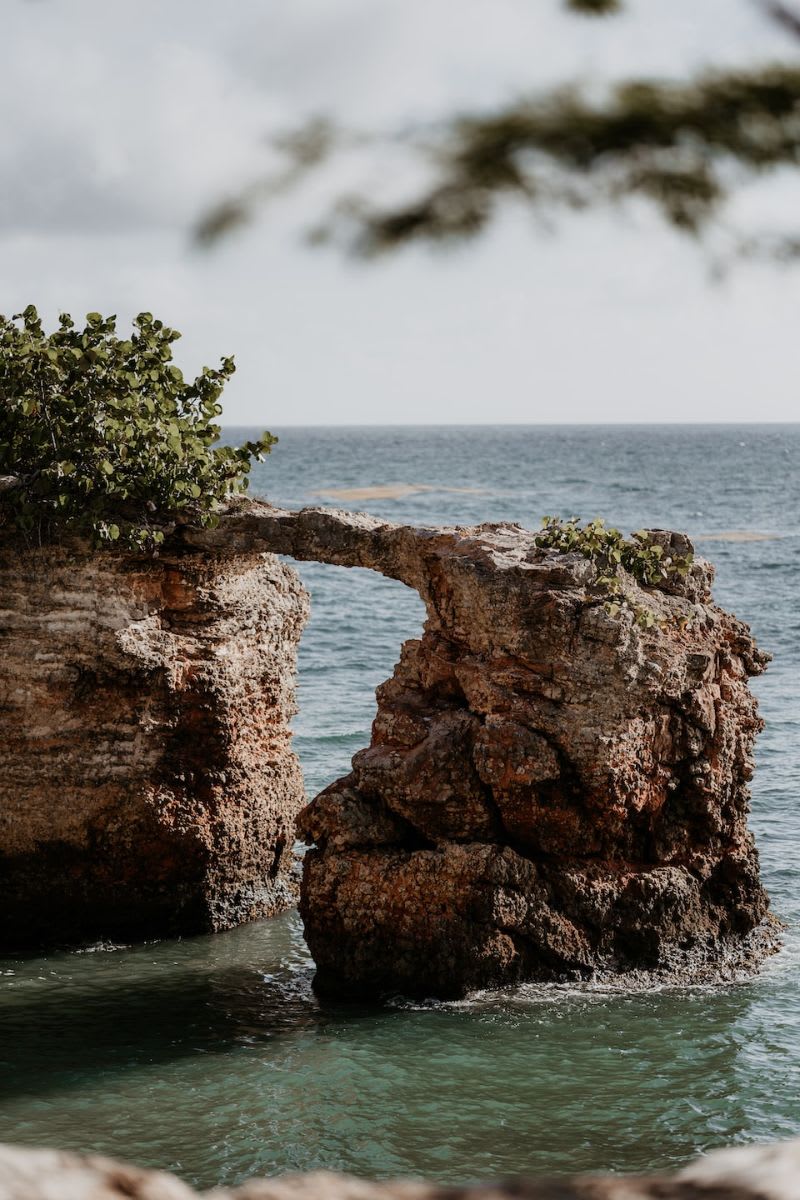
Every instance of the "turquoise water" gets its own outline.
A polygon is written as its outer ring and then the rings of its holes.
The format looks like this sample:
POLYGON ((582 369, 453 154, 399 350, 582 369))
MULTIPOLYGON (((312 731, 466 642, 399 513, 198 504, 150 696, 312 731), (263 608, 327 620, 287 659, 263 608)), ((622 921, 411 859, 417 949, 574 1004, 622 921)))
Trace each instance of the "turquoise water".
MULTIPOLYGON (((472 491, 431 490, 392 500, 349 502, 391 519, 418 522, 514 519, 531 525, 544 513, 605 515, 627 529, 652 524, 688 530, 718 566, 717 598, 750 622, 775 661, 756 687, 768 725, 759 743, 752 818, 774 907, 789 924, 785 949, 754 982, 723 988, 616 994, 589 989, 527 988, 457 1004, 380 1008, 321 1005, 311 993, 312 970, 295 913, 212 937, 0 962, 0 1139, 105 1152, 173 1170, 203 1187, 256 1174, 324 1166, 374 1175, 416 1173, 453 1181, 513 1172, 651 1168, 677 1163, 712 1145, 800 1134, 800 939, 800 837, 796 815, 800 762, 798 555, 800 548, 800 427, 711 428, 284 430, 273 458, 253 475, 256 489, 289 506, 320 502, 319 489, 409 483, 472 491), (726 530, 774 535, 761 541, 715 540, 726 530)), ((313 615, 301 648, 297 742, 310 795, 346 770, 352 753, 368 741, 375 685, 390 673, 401 641, 421 628, 421 603, 404 587, 364 572, 303 563, 300 570, 313 595, 313 615)))

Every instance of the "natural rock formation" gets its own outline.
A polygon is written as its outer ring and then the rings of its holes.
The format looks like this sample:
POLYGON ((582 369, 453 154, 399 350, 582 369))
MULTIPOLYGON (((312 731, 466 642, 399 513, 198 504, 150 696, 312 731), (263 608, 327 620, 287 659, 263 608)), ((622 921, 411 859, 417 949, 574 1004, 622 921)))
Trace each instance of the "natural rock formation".
MULTIPOLYGON (((640 1176, 610 1175, 537 1180, 529 1178, 460 1187, 405 1180, 374 1181, 322 1171, 307 1174, 250 1180, 239 1187, 202 1193, 206 1200, 797 1200, 800 1195, 800 1140, 771 1145, 742 1147, 713 1152, 673 1174, 640 1176)), ((0 1200, 192 1200, 201 1195, 172 1175, 135 1167, 99 1156, 0 1145, 0 1200)))
MULTIPOLYGON (((471 989, 532 979, 558 980, 646 970, 677 978, 718 978, 754 964, 776 945, 752 837, 746 825, 752 744, 761 724, 746 679, 762 672, 767 658, 757 650, 746 626, 711 603, 712 567, 697 560, 686 577, 645 589, 626 579, 628 602, 612 615, 591 560, 536 547, 533 534, 515 525, 486 525, 471 529, 413 529, 328 509, 290 513, 251 504, 215 530, 182 534, 188 547, 251 550, 258 545, 299 558, 372 568, 418 589, 428 612, 423 638, 405 643, 393 677, 380 687, 371 745, 354 757, 352 774, 328 787, 301 815, 301 830, 313 847, 305 858, 301 908, 321 990, 342 995, 408 994, 458 996, 471 989), (638 610, 655 618, 649 629, 634 618, 638 610)), ((665 553, 684 555, 691 547, 681 535, 658 532, 665 553)))
POLYGON ((307 598, 295 572, 265 554, 168 550, 158 559, 57 547, 27 550, 7 540, 0 545, 0 946, 4 948, 96 938, 127 938, 218 929, 283 908, 295 898, 291 853, 295 816, 304 799, 300 766, 291 750, 288 723, 293 712, 295 649, 307 612, 307 598))
MULTIPOLYGON (((313 846, 305 860, 301 908, 321 990, 360 997, 390 992, 450 996, 490 985, 644 970, 712 978, 754 963, 775 944, 746 817, 753 737, 761 726, 746 681, 765 664, 746 627, 710 602, 711 567, 696 561, 687 577, 650 589, 626 581, 629 602, 612 614, 592 561, 538 548, 531 533, 515 525, 414 529, 329 509, 288 512, 252 502, 232 507, 215 529, 177 528, 157 560, 64 547, 22 551, 8 543, 0 546, 0 714, 0 945, 26 945, 55 938, 128 937, 216 929, 282 908, 291 898, 290 848, 303 785, 290 742, 295 647, 307 610, 298 576, 273 553, 377 570, 418 590, 429 611, 423 638, 405 643, 393 678, 380 687, 371 745, 354 757, 352 774, 328 787, 302 814, 301 831, 313 846), (636 610, 653 614, 651 629, 634 620, 636 610)), ((666 552, 689 549, 681 535, 658 533, 666 552)))

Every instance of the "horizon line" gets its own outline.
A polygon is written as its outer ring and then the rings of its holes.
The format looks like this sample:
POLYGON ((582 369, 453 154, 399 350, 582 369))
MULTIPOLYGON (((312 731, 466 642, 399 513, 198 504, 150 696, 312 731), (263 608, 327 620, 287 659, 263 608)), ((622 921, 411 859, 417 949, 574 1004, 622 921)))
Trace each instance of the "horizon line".
MULTIPOLYGON (((580 421, 548 421, 452 422, 294 422, 271 422, 277 427, 288 429, 379 429, 512 428, 684 428, 688 427, 703 428, 778 427, 800 427, 800 420, 748 420, 735 421, 710 420, 702 421, 606 421, 602 422, 580 421)), ((263 421, 226 420, 222 418, 220 424, 244 428, 263 428, 263 421)))

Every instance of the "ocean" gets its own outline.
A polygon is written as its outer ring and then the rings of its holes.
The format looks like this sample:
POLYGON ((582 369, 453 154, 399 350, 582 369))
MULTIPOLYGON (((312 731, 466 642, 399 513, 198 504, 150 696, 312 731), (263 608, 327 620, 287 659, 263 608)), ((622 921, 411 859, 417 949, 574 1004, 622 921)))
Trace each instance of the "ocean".
MULTIPOLYGON (((197 1186, 237 1182, 254 1174, 323 1167, 376 1176, 412 1174, 453 1182, 517 1173, 650 1169, 676 1165, 711 1147, 800 1134, 800 832, 797 815, 800 774, 800 557, 800 425, 701 426, 272 428, 281 440, 269 459, 252 472, 252 491, 288 508, 316 504, 362 509, 390 520, 419 524, 512 520, 534 528, 545 514, 603 516, 626 532, 647 525, 685 530, 717 568, 716 600, 752 625, 760 645, 775 656, 767 673, 753 684, 768 726, 758 741, 751 817, 774 910, 787 924, 784 950, 747 984, 624 993, 593 987, 524 987, 449 1003, 344 1006, 318 1002, 310 989, 313 972, 296 913, 208 937, 0 961, 0 1140, 100 1152, 175 1171, 197 1186)), ((300 652, 296 742, 310 796, 348 770, 351 754, 368 743, 376 685, 390 674, 402 641, 419 633, 424 615, 420 599, 402 585, 362 570, 299 564, 313 604, 300 652)), ((254 431, 228 428, 225 440, 240 440, 254 431)))

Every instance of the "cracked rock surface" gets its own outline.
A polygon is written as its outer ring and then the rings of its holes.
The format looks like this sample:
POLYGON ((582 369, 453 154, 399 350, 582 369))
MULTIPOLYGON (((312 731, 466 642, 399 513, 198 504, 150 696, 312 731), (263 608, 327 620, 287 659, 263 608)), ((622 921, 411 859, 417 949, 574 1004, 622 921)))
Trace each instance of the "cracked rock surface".
MULTIPOLYGON (((471 528, 411 528, 334 510, 290 512, 252 504, 229 514, 218 530, 183 534, 190 545, 263 546, 298 558, 371 568, 417 589, 428 608, 423 637, 405 643, 392 678, 380 686, 371 744, 354 756, 351 773, 327 787, 301 814, 300 829, 312 847, 305 857, 301 909, 321 991, 341 996, 403 995, 457 997, 471 990, 525 981, 598 978, 716 980, 752 969, 777 944, 747 819, 753 742, 761 724, 747 681, 767 664, 744 624, 712 603, 710 564, 696 559, 687 576, 650 588, 624 579, 628 601, 612 616, 590 559, 536 547, 533 534, 514 524, 471 528), (651 629, 635 621, 636 610, 653 613, 651 629)), ((684 534, 653 533, 668 554, 684 555, 692 548, 684 534)))
POLYGON ((265 554, 186 553, 174 546, 157 559, 55 546, 30 549, 5 541, 0 552, 0 949, 29 949, 40 945, 163 936, 216 930, 284 909, 296 899, 292 854, 296 813, 305 801, 301 771, 290 744, 289 722, 294 710, 295 652, 309 604, 296 572, 265 554))
MULTIPOLYGON (((216 929, 277 911, 292 901, 291 842, 303 798, 301 773, 290 744, 296 646, 308 609, 298 575, 274 555, 374 569, 417 590, 428 608, 424 634, 404 644, 393 677, 380 687, 371 743, 354 757, 351 774, 329 786, 300 814, 300 831, 312 847, 305 857, 301 909, 320 990, 343 996, 459 996, 471 990, 527 980, 572 980, 598 977, 720 979, 751 969, 777 944, 747 819, 753 740, 761 725, 747 681, 766 665, 746 626, 711 602, 711 566, 697 560, 686 578, 643 589, 627 578, 628 602, 612 615, 592 561, 536 547, 533 534, 515 525, 417 529, 331 509, 288 512, 255 501, 232 505, 214 529, 175 528, 158 560, 77 548, 0 546, 0 715, 0 945, 31 946, 42 940, 156 936, 216 929), (651 629, 635 622, 637 608, 653 614, 651 629)), ((664 550, 685 555, 686 537, 659 531, 664 550)))

